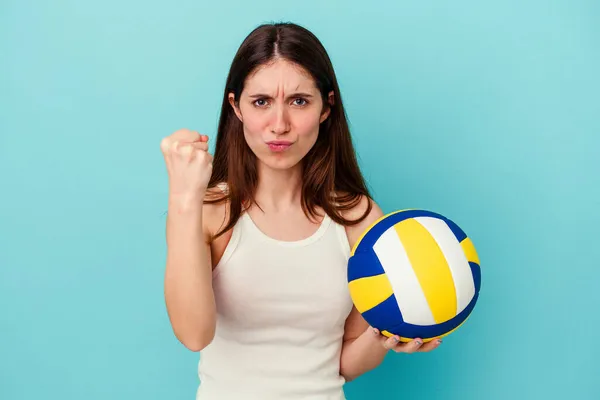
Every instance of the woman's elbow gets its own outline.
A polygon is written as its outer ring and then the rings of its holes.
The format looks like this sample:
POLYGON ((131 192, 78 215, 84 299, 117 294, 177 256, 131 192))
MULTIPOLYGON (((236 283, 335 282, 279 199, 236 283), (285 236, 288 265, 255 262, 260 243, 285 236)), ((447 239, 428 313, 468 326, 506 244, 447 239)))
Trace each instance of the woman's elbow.
POLYGON ((354 373, 347 368, 344 364, 340 364, 340 376, 343 377, 346 383, 350 382, 357 378, 359 374, 354 373))
POLYGON ((208 329, 200 333, 192 334, 176 334, 177 339, 189 350, 193 352, 200 352, 209 345, 213 341, 215 333, 213 329, 208 329))

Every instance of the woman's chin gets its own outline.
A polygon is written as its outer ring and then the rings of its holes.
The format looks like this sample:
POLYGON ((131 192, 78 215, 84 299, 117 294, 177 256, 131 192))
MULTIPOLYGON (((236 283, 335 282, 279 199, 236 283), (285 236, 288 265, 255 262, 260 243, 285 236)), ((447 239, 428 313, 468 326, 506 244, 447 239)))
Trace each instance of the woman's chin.
POLYGON ((301 159, 300 157, 295 157, 290 154, 272 154, 265 156, 258 158, 261 163, 266 167, 273 170, 287 170, 298 166, 301 159))

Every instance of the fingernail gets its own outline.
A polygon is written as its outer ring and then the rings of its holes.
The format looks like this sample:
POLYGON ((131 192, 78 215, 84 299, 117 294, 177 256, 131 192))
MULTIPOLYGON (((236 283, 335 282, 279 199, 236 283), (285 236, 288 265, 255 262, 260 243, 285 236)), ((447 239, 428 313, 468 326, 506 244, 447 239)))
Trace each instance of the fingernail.
POLYGON ((377 328, 373 328, 373 332, 376 334, 379 334, 379 330, 377 328))
POLYGON ((398 336, 394 336, 393 339, 394 341, 399 342, 400 340, 398 336))
POLYGON ((442 343, 442 339, 437 339, 437 343, 440 344, 442 343))

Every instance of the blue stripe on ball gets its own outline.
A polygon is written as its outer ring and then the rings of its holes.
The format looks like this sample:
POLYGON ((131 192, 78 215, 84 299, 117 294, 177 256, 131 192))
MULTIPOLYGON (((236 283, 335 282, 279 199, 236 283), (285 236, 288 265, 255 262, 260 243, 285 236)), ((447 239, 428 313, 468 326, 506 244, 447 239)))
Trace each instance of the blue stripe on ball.
POLYGON ((469 262, 469 264, 471 268, 473 278, 475 289, 475 293, 479 293, 481 285, 481 271, 480 267, 477 263, 473 262, 469 262))
POLYGON ((347 270, 348 278, 348 282, 361 278, 379 275, 385 273, 384 269, 372 248, 370 252, 357 253, 348 260, 348 266, 347 270))
MULTIPOLYGON (((388 326, 380 328, 377 326, 378 329, 384 330, 384 329, 391 333, 408 338, 418 338, 426 339, 441 336, 453 330, 463 323, 472 311, 477 301, 478 294, 477 292, 467 307, 459 314, 450 320, 439 324, 428 326, 422 326, 405 323, 397 324, 393 326, 388 326)), ((388 323, 392 319, 388 318, 388 323)))
POLYGON ((467 236, 463 230, 455 223, 447 218, 443 217, 442 218, 451 230, 457 239, 459 243, 463 241, 467 236))
POLYGON ((362 239, 357 248, 355 254, 363 251, 367 251, 372 248, 381 235, 391 227, 400 222, 410 218, 423 217, 428 217, 437 218, 446 221, 448 220, 441 215, 430 211, 422 210, 406 210, 389 215, 370 229, 362 239))
POLYGON ((395 296, 393 294, 378 305, 362 313, 363 318, 372 326, 380 330, 387 330, 388 324, 389 326, 392 321, 395 325, 403 323, 403 318, 398 306, 395 296))

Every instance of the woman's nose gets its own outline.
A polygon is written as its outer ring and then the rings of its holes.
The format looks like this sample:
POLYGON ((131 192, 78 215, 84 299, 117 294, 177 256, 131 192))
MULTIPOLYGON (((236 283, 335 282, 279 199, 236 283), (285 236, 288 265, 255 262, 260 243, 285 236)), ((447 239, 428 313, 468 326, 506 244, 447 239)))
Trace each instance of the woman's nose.
POLYGON ((290 129, 289 116, 287 111, 284 106, 278 106, 274 111, 273 119, 271 125, 271 132, 274 134, 279 135, 287 133, 290 129))

